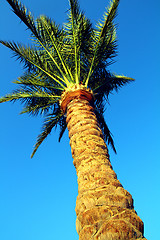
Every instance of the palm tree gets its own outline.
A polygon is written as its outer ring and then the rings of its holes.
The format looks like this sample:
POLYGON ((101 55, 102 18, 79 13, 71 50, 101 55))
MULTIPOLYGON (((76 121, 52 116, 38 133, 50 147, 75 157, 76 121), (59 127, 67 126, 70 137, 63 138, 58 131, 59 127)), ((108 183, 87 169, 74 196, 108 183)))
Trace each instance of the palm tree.
POLYGON ((104 116, 105 105, 108 101, 109 94, 114 90, 119 90, 119 88, 128 83, 134 80, 128 77, 116 75, 108 71, 107 67, 112 64, 117 53, 116 28, 114 22, 119 4, 119 0, 113 0, 104 14, 102 21, 99 21, 95 29, 80 9, 78 0, 69 0, 70 6, 67 22, 61 27, 46 16, 41 16, 35 19, 32 15, 20 1, 16 0, 7 0, 14 12, 27 27, 31 31, 32 45, 26 46, 14 42, 0 41, 0 43, 11 49, 16 57, 24 64, 25 70, 24 74, 14 81, 19 87, 10 94, 0 98, 0 103, 10 101, 21 101, 24 105, 22 112, 34 115, 40 114, 44 116, 44 123, 42 131, 38 137, 34 150, 31 157, 33 156, 44 139, 50 134, 52 129, 58 125, 60 128, 59 141, 67 127, 68 129, 72 154, 78 177, 78 190, 79 194, 77 198, 76 209, 77 218, 76 223, 76 227, 80 240, 99 239, 112 240, 143 239, 143 222, 137 215, 134 209, 132 196, 123 188, 111 166, 106 142, 116 151, 110 131, 105 121, 104 116))

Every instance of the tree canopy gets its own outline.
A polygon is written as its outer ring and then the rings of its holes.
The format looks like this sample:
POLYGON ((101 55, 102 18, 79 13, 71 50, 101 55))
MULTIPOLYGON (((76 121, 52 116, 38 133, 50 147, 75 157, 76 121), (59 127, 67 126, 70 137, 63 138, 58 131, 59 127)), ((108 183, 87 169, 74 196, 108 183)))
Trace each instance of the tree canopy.
POLYGON ((116 0, 111 1, 103 16, 102 20, 98 22, 95 27, 81 9, 77 0, 69 0, 70 8, 69 8, 66 22, 62 26, 58 25, 51 19, 43 15, 35 19, 29 10, 18 0, 6 0, 11 6, 13 11, 27 27, 31 34, 31 45, 24 45, 10 41, 6 41, 0 40, 0 43, 12 50, 15 57, 24 65, 25 69, 24 73, 14 83, 18 85, 18 88, 10 94, 0 98, 0 103, 8 101, 20 101, 25 105, 20 113, 27 113, 31 115, 35 115, 40 114, 44 116, 44 122, 41 133, 39 135, 32 156, 46 137, 50 134, 53 128, 59 125, 60 129, 59 140, 60 140, 66 128, 66 120, 65 114, 62 110, 60 104, 61 97, 65 91, 73 91, 79 88, 91 89, 93 93, 95 110, 96 115, 104 136, 105 141, 112 146, 113 150, 116 152, 112 136, 104 118, 105 105, 108 101, 109 95, 113 90, 117 90, 134 79, 118 75, 112 73, 106 68, 113 63, 117 53, 117 46, 116 27, 115 20, 117 13, 118 6, 120 1, 116 0))

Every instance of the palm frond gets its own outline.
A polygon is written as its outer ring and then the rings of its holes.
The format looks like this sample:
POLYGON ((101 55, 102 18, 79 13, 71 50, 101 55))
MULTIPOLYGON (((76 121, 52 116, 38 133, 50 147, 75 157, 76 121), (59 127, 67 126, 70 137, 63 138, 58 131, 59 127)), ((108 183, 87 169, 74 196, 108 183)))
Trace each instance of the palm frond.
POLYGON ((27 28, 31 30, 33 34, 37 37, 39 37, 39 35, 37 31, 34 18, 30 11, 28 11, 26 7, 18 0, 6 0, 10 5, 11 6, 13 11, 27 27, 27 28))
POLYGON ((63 39, 64 35, 62 30, 61 32, 58 27, 48 18, 45 16, 41 16, 36 20, 37 22, 38 33, 39 31, 41 34, 41 38, 42 38, 44 43, 42 43, 40 39, 38 39, 38 43, 42 46, 50 57, 65 80, 65 81, 68 87, 69 83, 68 78, 74 79, 73 78, 73 77, 70 73, 64 59, 63 58, 61 51, 63 44, 63 39), (57 55, 58 59, 58 63, 56 60, 53 56, 53 53, 57 55))
POLYGON ((78 72, 80 62, 79 61, 79 57, 77 44, 76 33, 78 20, 80 13, 79 5, 77 0, 69 0, 70 6, 69 24, 68 26, 70 25, 72 33, 73 39, 74 50, 75 64, 75 81, 77 85, 79 83, 79 79, 78 79, 80 74, 79 70, 78 72))
POLYGON ((101 95, 101 97, 104 96, 108 99, 109 94, 115 90, 116 91, 117 91, 122 87, 127 84, 134 81, 134 79, 129 77, 118 75, 112 73, 112 74, 105 69, 101 69, 100 71, 95 74, 91 77, 91 81, 90 84, 96 96, 101 95), (93 77, 93 80, 92 78, 93 77))
POLYGON ((18 100, 22 102, 25 106, 22 110, 21 113, 28 113, 32 115, 36 115, 40 113, 41 114, 49 112, 53 107, 56 103, 57 104, 59 105, 59 101, 61 97, 61 94, 62 90, 53 85, 53 86, 48 83, 47 85, 47 81, 43 81, 43 76, 40 81, 39 79, 35 74, 31 73, 27 73, 22 76, 23 77, 17 78, 19 79, 14 82, 20 85, 20 88, 16 90, 12 93, 0 98, 0 103, 9 101, 13 101, 14 102, 18 100))
POLYGON ((43 99, 34 98, 34 100, 32 97, 31 101, 28 101, 26 105, 28 106, 24 107, 20 113, 20 114, 24 114, 25 113, 29 114, 33 116, 37 116, 38 114, 42 115, 43 114, 45 115, 52 110, 53 102, 49 102, 49 101, 45 99, 41 100, 43 99))
POLYGON ((112 74, 112 77, 111 77, 113 89, 114 90, 118 91, 120 88, 129 83, 134 81, 136 79, 132 78, 126 76, 114 74, 112 74))
MULTIPOLYGON (((16 44, 15 42, 9 42, 0 40, 0 43, 12 50, 17 58, 18 59, 25 64, 25 67, 29 69, 27 70, 33 70, 38 69, 49 77, 53 79, 55 81, 64 89, 66 87, 66 83, 64 79, 56 72, 51 70, 50 67, 49 62, 47 57, 43 51, 37 50, 28 46, 24 46, 20 44, 16 44)), ((54 67, 53 70, 55 70, 54 67)))
POLYGON ((58 138, 59 142, 60 142, 63 135, 67 127, 66 118, 64 115, 59 122, 60 127, 59 140, 58 138))
POLYGON ((56 112, 52 115, 50 115, 45 119, 41 134, 38 135, 36 144, 35 145, 33 152, 31 156, 31 158, 32 158, 41 144, 47 137, 51 132, 53 128, 57 126, 58 123, 62 116, 62 114, 58 109, 57 112, 56 112))
POLYGON ((20 77, 18 77, 18 79, 13 81, 13 83, 20 85, 22 85, 24 89, 30 87, 40 88, 44 90, 48 91, 60 96, 62 92, 64 89, 56 85, 58 84, 52 79, 42 73, 43 72, 35 71, 33 72, 35 73, 31 72, 26 72, 20 77))
POLYGON ((66 33, 66 41, 64 47, 65 52, 67 53, 66 56, 66 60, 68 57, 68 63, 74 73, 76 83, 82 83, 84 79, 87 75, 88 67, 88 63, 92 57, 91 53, 92 51, 91 43, 93 40, 92 36, 93 34, 93 29, 92 25, 90 21, 84 14, 80 9, 79 6, 78 1, 70 1, 70 13, 68 18, 68 22, 64 24, 64 29, 66 33), (73 68, 74 65, 74 70, 73 68))
POLYGON ((115 153, 117 153, 115 147, 111 132, 110 131, 108 127, 104 118, 103 114, 96 110, 95 112, 97 117, 97 119, 98 121, 103 134, 104 139, 108 144, 109 145, 110 145, 115 153))
POLYGON ((25 73, 13 82, 20 87, 10 94, 0 98, 0 103, 10 101, 19 101, 25 105, 20 113, 27 113, 31 115, 43 114, 45 119, 42 131, 38 137, 32 156, 33 156, 42 142, 46 138, 53 128, 59 125, 60 129, 59 142, 67 126, 65 117, 61 111, 59 101, 64 91, 71 89, 73 85, 81 85, 92 90, 94 94, 96 115, 104 136, 104 139, 113 149, 116 152, 112 135, 105 121, 104 117, 105 105, 108 101, 110 92, 117 91, 122 87, 135 79, 110 73, 107 67, 112 64, 117 53, 116 26, 114 21, 117 14, 117 11, 120 0, 111 0, 110 5, 106 10, 101 21, 97 23, 95 30, 90 21, 81 10, 79 5, 78 0, 69 0, 70 8, 68 16, 68 21, 62 28, 51 19, 43 15, 35 19, 31 12, 18 0, 7 0, 13 11, 31 32, 31 37, 32 45, 30 46, 8 41, 9 42, 0 40, 0 43, 9 48, 17 59, 24 64, 25 73))
POLYGON ((115 27, 114 22, 113 22, 115 18, 117 13, 117 9, 119 4, 119 0, 113 0, 107 10, 108 11, 104 13, 104 19, 103 21, 98 23, 97 28, 96 32, 95 30, 94 40, 95 42, 93 48, 94 48, 94 52, 92 60, 89 71, 88 76, 85 82, 85 86, 87 87, 91 75, 96 67, 102 59, 105 61, 109 59, 110 58, 114 58, 116 55, 116 50, 117 46, 116 41, 116 31, 115 27))
POLYGON ((56 44, 55 39, 52 41, 53 37, 55 37, 53 29, 54 24, 52 24, 52 32, 50 34, 50 29, 51 23, 47 17, 42 16, 39 18, 38 18, 35 20, 31 13, 31 12, 28 11, 24 5, 19 2, 21 1, 15 0, 7 0, 8 2, 11 6, 14 12, 25 24, 31 31, 33 35, 34 36, 35 36, 40 45, 45 51, 52 60, 63 77, 63 80, 64 78, 67 85, 68 87, 69 83, 63 71, 60 67, 59 62, 57 62, 53 55, 45 45, 47 41, 46 40, 46 34, 47 32, 47 37, 49 36, 52 43, 54 47, 58 53, 59 58, 61 62, 66 73, 69 74, 68 70, 67 72, 67 67, 62 60, 62 58, 59 52, 56 44), (52 38, 51 35, 49 35, 52 34, 52 38), (47 23, 46 21, 47 19, 47 23), (44 30, 45 28, 45 32, 44 30))
POLYGON ((58 101, 60 98, 60 96, 56 96, 52 94, 47 93, 46 91, 42 91, 41 89, 36 89, 28 90, 20 89, 18 90, 17 90, 10 94, 8 94, 5 96, 0 98, 0 103, 11 101, 21 100, 24 101, 28 99, 29 98, 47 98, 51 99, 51 100, 53 103, 58 101))

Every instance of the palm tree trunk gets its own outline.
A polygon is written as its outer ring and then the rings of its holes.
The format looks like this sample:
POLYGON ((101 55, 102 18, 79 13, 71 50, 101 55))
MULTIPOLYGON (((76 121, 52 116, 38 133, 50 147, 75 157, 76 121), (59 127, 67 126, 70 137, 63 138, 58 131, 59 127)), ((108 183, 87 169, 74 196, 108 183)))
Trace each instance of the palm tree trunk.
POLYGON ((70 143, 75 166, 78 178, 78 194, 76 205, 76 215, 77 213, 76 227, 80 240, 127 240, 144 239, 143 234, 143 222, 137 215, 133 207, 133 200, 131 195, 122 186, 112 168, 109 158, 107 147, 103 139, 102 131, 99 127, 96 116, 94 112, 94 109, 88 101, 83 99, 72 99, 67 106, 67 125, 69 132, 70 143))

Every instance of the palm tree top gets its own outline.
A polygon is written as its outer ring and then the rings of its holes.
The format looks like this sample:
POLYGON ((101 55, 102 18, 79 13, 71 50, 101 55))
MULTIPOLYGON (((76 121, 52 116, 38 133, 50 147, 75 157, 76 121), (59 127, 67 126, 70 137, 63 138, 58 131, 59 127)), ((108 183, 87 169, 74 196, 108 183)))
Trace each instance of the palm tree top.
POLYGON ((94 28, 91 22, 84 14, 79 5, 78 0, 69 0, 70 7, 66 23, 61 27, 48 17, 42 15, 35 19, 33 16, 19 0, 6 0, 11 6, 13 11, 27 27, 31 34, 32 44, 28 46, 13 42, 0 40, 0 43, 11 49, 17 59, 24 64, 25 70, 23 75, 13 82, 19 86, 15 91, 0 98, 0 103, 8 101, 20 101, 25 105, 21 113, 27 113, 32 115, 43 114, 45 119, 41 134, 38 137, 32 156, 33 156, 39 146, 55 126, 60 125, 60 131, 59 140, 60 140, 66 128, 65 113, 65 108, 61 107, 64 97, 69 93, 74 92, 79 89, 89 92, 94 98, 95 111, 105 139, 112 147, 116 152, 111 134, 104 119, 104 108, 110 94, 113 90, 117 90, 134 79, 131 78, 113 74, 106 68, 113 63, 117 53, 117 44, 115 20, 120 0, 112 0, 109 6, 106 10, 101 21, 100 20, 94 28))

